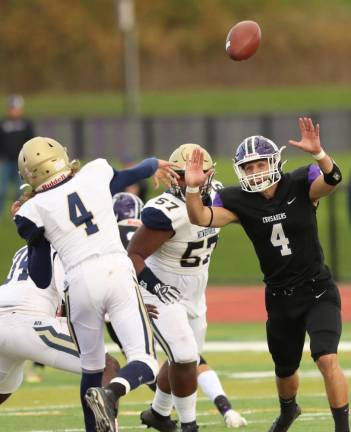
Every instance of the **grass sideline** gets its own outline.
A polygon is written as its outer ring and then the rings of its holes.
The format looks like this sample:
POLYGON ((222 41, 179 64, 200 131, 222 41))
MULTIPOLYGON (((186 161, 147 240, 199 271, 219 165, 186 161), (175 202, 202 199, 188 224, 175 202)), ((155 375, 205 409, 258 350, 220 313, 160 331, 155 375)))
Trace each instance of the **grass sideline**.
MULTIPOLYGON (((330 84, 321 86, 314 86, 239 88, 219 88, 196 90, 153 91, 141 92, 140 97, 140 115, 181 115, 204 114, 209 115, 233 113, 273 113, 292 112, 305 113, 323 110, 351 110, 351 86, 330 84)), ((121 92, 110 92, 31 94, 25 95, 26 101, 26 111, 29 116, 36 117, 51 117, 56 116, 69 117, 110 116, 123 114, 124 101, 121 92)))
MULTIPOLYGON (((83 431, 82 417, 79 402, 79 376, 46 368, 45 379, 41 384, 25 384, 0 409, 0 432, 15 430, 19 432, 64 432, 83 431)), ((264 377, 264 372, 272 372, 273 368, 271 359, 268 353, 240 352, 242 353, 204 353, 210 366, 217 371, 235 409, 239 410, 248 420, 249 424, 245 431, 250 432, 266 432, 278 412, 278 405, 273 377, 264 377), (262 376, 257 376, 256 372, 263 372, 262 376)), ((298 399, 304 413, 291 429, 292 432, 317 432, 333 429, 331 416, 324 392, 323 379, 319 376, 314 376, 316 368, 308 353, 303 356, 301 384, 298 399)), ((130 431, 135 432, 141 429, 138 417, 141 410, 147 407, 153 396, 149 389, 142 387, 127 396, 121 403, 120 416, 121 431, 130 431)), ((237 337, 247 340, 264 340, 264 323, 260 324, 210 324, 208 332, 208 340, 233 340, 237 337)), ((200 390, 197 410, 199 423, 204 431, 217 432, 224 432, 228 430, 224 426, 222 418, 200 390)), ((340 360, 344 369, 351 369, 350 353, 340 353, 340 360)), ((349 335, 351 325, 347 324, 343 334, 349 335)), ((123 363, 123 359, 118 355, 119 360, 123 363)))
MULTIPOLYGON (((210 268, 210 284, 230 284, 234 283, 245 284, 256 284, 262 282, 262 277, 254 250, 243 229, 236 224, 222 229, 217 247, 214 253, 210 268)), ((336 192, 337 218, 336 230, 338 237, 338 260, 340 280, 351 280, 351 271, 348 252, 351 241, 351 228, 347 216, 346 192, 340 189, 336 192)), ((2 282, 5 278, 8 272, 13 254, 23 243, 16 233, 14 225, 11 219, 7 217, 2 220, 0 234, 0 276, 2 282)), ((327 199, 322 199, 317 213, 320 237, 326 256, 326 263, 330 262, 329 237, 328 223, 329 219, 327 199)), ((235 180, 231 160, 218 158, 217 163, 217 178, 227 185, 233 184, 235 180)), ((300 166, 311 163, 311 158, 303 155, 299 157, 289 157, 285 170, 290 171, 300 166)), ((349 173, 351 165, 351 155, 333 155, 338 162, 343 172, 349 173)))

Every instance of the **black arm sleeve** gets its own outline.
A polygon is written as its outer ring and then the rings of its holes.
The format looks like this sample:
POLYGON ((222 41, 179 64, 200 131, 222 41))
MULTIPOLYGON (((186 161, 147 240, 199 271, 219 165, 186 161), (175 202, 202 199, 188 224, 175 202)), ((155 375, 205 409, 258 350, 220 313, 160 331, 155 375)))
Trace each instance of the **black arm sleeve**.
POLYGON ((37 241, 36 246, 28 246, 28 269, 29 275, 34 282, 38 288, 47 288, 50 284, 52 277, 52 273, 51 252, 50 243, 42 236, 41 240, 37 241))

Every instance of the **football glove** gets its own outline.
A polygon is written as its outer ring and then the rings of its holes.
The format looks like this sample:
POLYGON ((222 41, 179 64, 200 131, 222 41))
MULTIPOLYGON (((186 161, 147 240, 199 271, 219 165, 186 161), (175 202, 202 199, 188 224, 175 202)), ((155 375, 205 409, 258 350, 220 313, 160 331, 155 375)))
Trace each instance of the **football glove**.
POLYGON ((166 304, 170 304, 179 301, 181 298, 181 292, 175 287, 171 285, 166 284, 159 280, 153 272, 149 268, 145 266, 145 268, 139 273, 138 277, 138 281, 140 285, 151 293, 157 296, 162 303, 166 304))
POLYGON ((161 301, 166 304, 171 304, 180 300, 181 296, 181 294, 179 290, 175 287, 174 286, 160 283, 159 283, 154 287, 155 293, 159 299, 161 301))

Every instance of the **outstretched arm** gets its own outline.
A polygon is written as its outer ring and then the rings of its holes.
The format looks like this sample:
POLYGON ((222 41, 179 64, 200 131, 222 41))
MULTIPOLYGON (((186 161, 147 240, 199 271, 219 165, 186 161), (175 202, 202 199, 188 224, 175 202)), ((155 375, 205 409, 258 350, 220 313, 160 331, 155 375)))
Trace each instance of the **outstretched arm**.
POLYGON ((126 187, 138 182, 140 180, 148 178, 152 176, 156 189, 162 181, 168 188, 170 186, 172 177, 179 178, 178 174, 172 169, 172 164, 166 161, 155 158, 147 158, 137 165, 131 168, 119 171, 114 169, 114 175, 110 183, 111 194, 113 195, 124 190, 126 187))
POLYGON ((299 126, 301 134, 301 140, 299 141, 289 140, 289 144, 301 149, 312 155, 317 162, 322 173, 322 174, 313 181, 311 185, 309 194, 311 201, 316 201, 320 198, 327 195, 333 191, 337 185, 342 180, 342 176, 340 170, 332 159, 322 148, 320 141, 320 125, 318 124, 314 125, 311 118, 299 118, 299 126))
POLYGON ((204 206, 200 194, 199 187, 204 184, 206 180, 212 173, 213 171, 203 172, 203 153, 200 149, 196 149, 192 152, 191 159, 187 158, 185 174, 185 180, 187 185, 186 192, 186 204, 190 222, 196 225, 203 226, 221 227, 227 225, 228 223, 238 221, 237 215, 222 207, 210 207, 204 206))

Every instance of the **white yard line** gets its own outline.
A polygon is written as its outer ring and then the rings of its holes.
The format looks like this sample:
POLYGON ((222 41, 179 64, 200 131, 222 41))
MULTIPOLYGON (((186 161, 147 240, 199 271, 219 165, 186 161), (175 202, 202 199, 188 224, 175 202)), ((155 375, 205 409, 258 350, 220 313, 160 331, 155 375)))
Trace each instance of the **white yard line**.
MULTIPOLYGON (((221 341, 214 342, 206 342, 204 346, 204 352, 268 352, 267 342, 263 341, 241 342, 221 341)), ((340 342, 338 352, 351 352, 351 342, 340 342)), ((106 345, 108 352, 118 352, 120 351, 117 345, 113 343, 109 343, 106 345)), ((309 344, 306 342, 304 346, 304 351, 309 351, 309 344)), ((157 351, 163 351, 157 344, 157 351)))
MULTIPOLYGON (((330 416, 325 413, 306 413, 308 414, 303 414, 299 417, 298 421, 311 422, 315 421, 316 416, 321 420, 330 418, 330 416)), ((65 429, 33 430, 30 432, 84 432, 84 429, 77 428, 73 429, 65 429)), ((146 430, 146 427, 144 425, 130 426, 123 426, 119 425, 119 430, 146 430)), ((211 426, 223 426, 223 423, 219 417, 220 420, 215 422, 198 422, 198 425, 206 427, 211 426)), ((267 420, 249 420, 249 425, 267 423, 267 420)))

